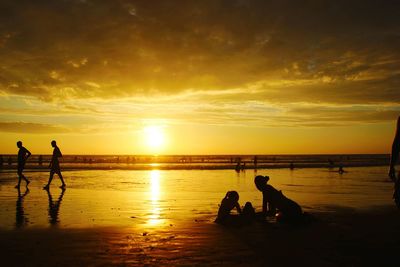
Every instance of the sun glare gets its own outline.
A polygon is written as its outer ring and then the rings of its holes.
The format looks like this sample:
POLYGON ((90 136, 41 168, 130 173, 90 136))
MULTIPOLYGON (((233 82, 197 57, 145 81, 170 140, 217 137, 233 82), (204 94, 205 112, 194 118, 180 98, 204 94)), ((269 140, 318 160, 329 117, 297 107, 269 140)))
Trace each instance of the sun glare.
POLYGON ((149 126, 144 129, 145 137, 148 147, 153 148, 151 149, 161 148, 164 144, 165 141, 164 134, 162 127, 158 126, 149 126))
POLYGON ((160 218, 161 209, 159 205, 160 193, 160 171, 158 170, 152 170, 150 173, 150 189, 151 209, 148 224, 152 226, 155 226, 161 223, 162 220, 160 218))

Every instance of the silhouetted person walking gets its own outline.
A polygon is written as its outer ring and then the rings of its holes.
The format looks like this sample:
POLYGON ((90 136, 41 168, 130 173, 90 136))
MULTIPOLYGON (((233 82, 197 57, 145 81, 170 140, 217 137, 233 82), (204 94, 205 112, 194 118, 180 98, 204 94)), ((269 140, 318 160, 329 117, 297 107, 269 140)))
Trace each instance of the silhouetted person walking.
POLYGON ((56 144, 56 141, 53 140, 51 143, 52 147, 54 148, 52 157, 50 163, 49 167, 50 169, 50 176, 47 185, 42 189, 48 190, 54 175, 55 174, 57 174, 59 177, 62 183, 62 187, 61 185, 60 188, 65 188, 66 186, 61 173, 59 161, 58 157, 62 157, 62 154, 60 150, 56 144))
POLYGON ((26 182, 26 187, 31 182, 24 176, 22 172, 23 172, 25 165, 25 164, 27 160, 31 154, 26 148, 22 146, 22 142, 20 141, 17 142, 17 147, 19 148, 17 160, 18 160, 17 170, 18 178, 18 183, 15 187, 15 188, 19 188, 21 183, 21 179, 24 179, 26 182))
POLYGON ((400 151, 400 116, 397 121, 397 126, 395 135, 394 140, 392 146, 391 156, 389 173, 389 177, 394 181, 396 180, 395 173, 395 166, 398 160, 399 155, 400 151))

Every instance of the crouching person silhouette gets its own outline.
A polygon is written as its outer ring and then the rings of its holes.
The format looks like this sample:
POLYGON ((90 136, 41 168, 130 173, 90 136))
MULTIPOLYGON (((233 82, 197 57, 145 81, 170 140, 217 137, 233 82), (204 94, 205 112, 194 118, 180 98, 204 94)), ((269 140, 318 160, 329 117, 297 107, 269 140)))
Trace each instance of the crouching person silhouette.
POLYGON ((217 217, 215 221, 216 223, 223 224, 229 224, 233 222, 238 220, 238 216, 235 216, 230 213, 235 207, 239 215, 240 214, 242 213, 241 208, 238 201, 239 199, 239 194, 235 191, 228 191, 225 196, 222 200, 219 208, 217 217))
POLYGON ((301 207, 294 201, 290 199, 283 195, 283 193, 267 183, 270 177, 267 176, 256 176, 254 181, 256 186, 258 190, 262 192, 263 196, 263 216, 276 216, 277 220, 281 222, 287 222, 291 223, 300 221, 302 219, 303 215, 301 207))
POLYGON ((216 223, 224 225, 236 226, 240 226, 244 225, 249 224, 254 220, 255 216, 255 210, 250 202, 246 202, 246 203, 242 210, 239 203, 239 194, 235 191, 228 191, 225 196, 222 200, 219 208, 217 217, 215 221, 216 223), (233 209, 237 209, 237 214, 230 214, 233 209))

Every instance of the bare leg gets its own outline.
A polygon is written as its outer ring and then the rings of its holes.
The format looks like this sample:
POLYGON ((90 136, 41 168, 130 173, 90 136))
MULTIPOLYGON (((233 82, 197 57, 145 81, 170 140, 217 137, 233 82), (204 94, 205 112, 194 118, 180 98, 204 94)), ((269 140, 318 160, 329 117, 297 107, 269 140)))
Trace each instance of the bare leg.
POLYGON ((60 170, 58 173, 58 175, 59 177, 62 183, 62 184, 61 188, 65 188, 66 186, 66 185, 64 181, 60 170))
POLYGON ((54 174, 54 173, 51 169, 50 174, 50 175, 47 185, 43 187, 45 188, 42 189, 47 189, 45 190, 49 189, 49 187, 53 178, 54 174))
POLYGON ((22 173, 18 171, 18 184, 14 187, 17 188, 19 189, 20 187, 22 173))
MULTIPOLYGON (((21 177, 26 181, 26 185, 27 187, 30 182, 21 172, 20 177, 21 177)), ((20 180, 21 182, 21 179, 20 180)))

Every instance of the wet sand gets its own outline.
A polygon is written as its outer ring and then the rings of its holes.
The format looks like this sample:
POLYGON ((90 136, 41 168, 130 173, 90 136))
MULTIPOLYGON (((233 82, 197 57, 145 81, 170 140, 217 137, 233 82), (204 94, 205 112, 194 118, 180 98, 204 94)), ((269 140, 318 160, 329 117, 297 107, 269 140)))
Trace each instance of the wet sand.
POLYGON ((184 225, 174 225, 160 231, 156 229, 148 232, 140 232, 131 228, 115 228, 61 229, 57 228, 0 231, 0 248, 3 266, 144 266, 304 266, 398 266, 398 253, 400 245, 399 211, 393 207, 387 207, 361 212, 339 207, 332 207, 331 212, 315 213, 316 221, 306 226, 296 227, 269 222, 263 223, 257 222, 249 226, 237 227, 223 227, 207 221, 197 221, 184 225))

